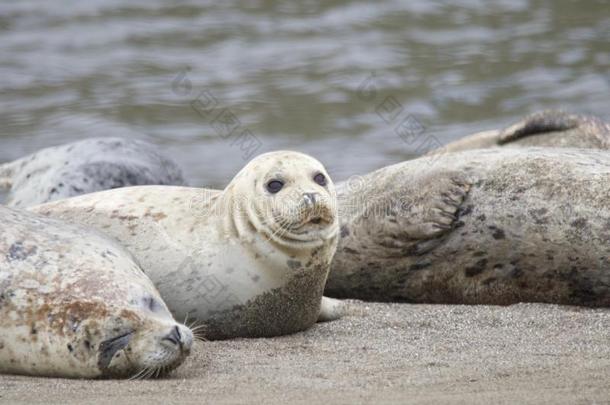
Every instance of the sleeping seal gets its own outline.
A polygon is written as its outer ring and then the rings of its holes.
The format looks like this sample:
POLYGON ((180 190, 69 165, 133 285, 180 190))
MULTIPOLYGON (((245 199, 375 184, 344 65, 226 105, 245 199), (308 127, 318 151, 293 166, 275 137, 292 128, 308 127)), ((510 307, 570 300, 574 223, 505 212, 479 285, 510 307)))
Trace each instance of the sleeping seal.
POLYGON ((329 296, 372 300, 428 303, 509 304, 526 301, 593 306, 610 306, 610 152, 583 149, 510 148, 506 149, 487 149, 420 158, 380 169, 348 183, 339 184, 337 188, 340 210, 341 236, 326 289, 329 296))
POLYGON ((189 353, 193 338, 191 331, 174 320, 153 285, 126 251, 108 238, 95 232, 73 225, 0 206, 0 221, 3 227, 0 237, 0 373, 76 378, 148 376, 164 373, 180 365, 189 353))
POLYGON ((141 141, 116 138, 93 138, 68 144, 44 149, 10 163, 0 165, 0 188, 10 188, 5 205, 17 207, 24 207, 97 191, 127 186, 156 184, 175 185, 185 185, 182 173, 176 164, 161 154, 154 145, 141 141))
POLYGON ((180 319, 187 317, 206 325, 206 337, 212 339, 242 336, 251 337, 280 335, 305 330, 319 319, 326 320, 337 318, 341 311, 340 303, 321 298, 338 237, 338 224, 334 186, 321 163, 306 155, 295 152, 271 152, 255 158, 243 168, 223 191, 163 186, 132 187, 106 191, 54 202, 32 208, 35 212, 91 226, 117 238, 134 255, 155 284, 174 315, 180 319))

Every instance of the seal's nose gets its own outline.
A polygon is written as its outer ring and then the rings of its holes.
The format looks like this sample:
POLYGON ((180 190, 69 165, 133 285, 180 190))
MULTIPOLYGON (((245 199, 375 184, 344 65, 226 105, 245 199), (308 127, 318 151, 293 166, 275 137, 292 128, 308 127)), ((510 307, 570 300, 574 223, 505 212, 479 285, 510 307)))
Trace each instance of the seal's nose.
POLYGON ((162 339, 170 342, 182 348, 183 344, 183 338, 178 327, 179 326, 174 326, 171 330, 169 334, 162 339))
POLYGON ((303 197, 307 205, 315 205, 317 200, 319 196, 319 194, 314 192, 308 192, 303 194, 303 197))

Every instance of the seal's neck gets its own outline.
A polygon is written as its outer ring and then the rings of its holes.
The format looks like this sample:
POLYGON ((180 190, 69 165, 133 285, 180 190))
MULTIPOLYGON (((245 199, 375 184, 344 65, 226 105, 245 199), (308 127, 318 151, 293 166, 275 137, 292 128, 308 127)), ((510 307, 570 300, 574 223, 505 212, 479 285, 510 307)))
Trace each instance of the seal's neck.
POLYGON ((247 210, 247 201, 242 201, 232 195, 230 187, 221 193, 212 206, 213 214, 218 222, 218 228, 221 232, 221 236, 229 239, 236 239, 244 242, 248 242, 253 238, 253 234, 257 232, 255 225, 249 220, 249 216, 247 210))

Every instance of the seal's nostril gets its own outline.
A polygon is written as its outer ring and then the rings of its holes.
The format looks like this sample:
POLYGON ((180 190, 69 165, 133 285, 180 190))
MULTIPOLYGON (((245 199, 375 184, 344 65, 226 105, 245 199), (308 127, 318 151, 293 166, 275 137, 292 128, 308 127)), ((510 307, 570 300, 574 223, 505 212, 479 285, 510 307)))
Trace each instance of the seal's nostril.
POLYGON ((175 326, 174 329, 176 335, 178 339, 178 341, 181 341, 182 339, 182 335, 181 337, 180 331, 178 326, 175 326))
POLYGON ((304 193, 304 197, 305 201, 311 204, 315 204, 316 203, 317 193, 313 193, 309 192, 311 193, 304 193))
POLYGON ((179 330, 178 326, 175 326, 168 335, 163 338, 163 340, 165 340, 169 341, 174 344, 180 346, 182 346, 183 342, 182 341, 182 337, 179 330))

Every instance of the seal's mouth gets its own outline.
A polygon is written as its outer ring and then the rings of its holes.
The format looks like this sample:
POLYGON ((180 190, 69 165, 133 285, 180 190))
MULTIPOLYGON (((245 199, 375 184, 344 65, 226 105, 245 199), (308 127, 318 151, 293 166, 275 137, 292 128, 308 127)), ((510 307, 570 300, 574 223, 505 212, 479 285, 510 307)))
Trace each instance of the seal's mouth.
POLYGON ((306 216, 303 220, 296 223, 291 229, 292 230, 297 233, 303 233, 312 231, 321 230, 333 224, 334 218, 333 216, 325 216, 317 214, 311 214, 313 215, 306 216))
POLYGON ((300 235, 312 232, 322 231, 333 224, 336 217, 328 207, 322 206, 320 207, 300 207, 299 211, 295 215, 291 215, 286 218, 278 214, 274 215, 275 223, 287 232, 300 235))
POLYGON ((289 219, 275 216, 273 222, 267 230, 270 234, 272 240, 293 246, 305 247, 313 244, 320 245, 335 235, 337 227, 335 217, 329 209, 323 212, 311 210, 306 210, 296 217, 289 219))

